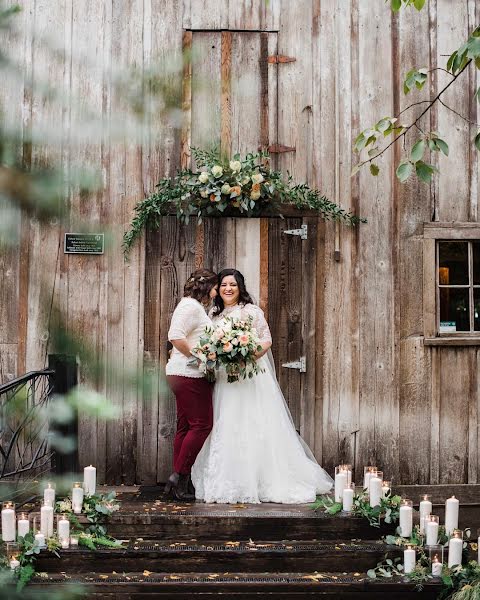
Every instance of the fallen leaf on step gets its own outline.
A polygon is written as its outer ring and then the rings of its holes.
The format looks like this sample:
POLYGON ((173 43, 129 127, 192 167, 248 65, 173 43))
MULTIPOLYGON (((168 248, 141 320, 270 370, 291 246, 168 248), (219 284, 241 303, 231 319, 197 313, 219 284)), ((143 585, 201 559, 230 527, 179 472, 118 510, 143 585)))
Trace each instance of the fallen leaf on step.
POLYGON ((210 579, 214 579, 219 577, 219 575, 217 574, 212 574, 207 577, 210 579))
POLYGON ((108 575, 100 575, 99 577, 102 579, 108 579, 108 575))
POLYGON ((172 575, 171 576, 170 574, 169 579, 174 580, 179 580, 180 578, 180 577, 172 575))
POLYGON ((318 581, 321 579, 324 579, 324 576, 323 576, 319 574, 315 575, 307 575, 302 577, 302 579, 306 579, 319 582, 318 581))
POLYGON ((151 575, 151 572, 147 570, 144 570, 143 573, 144 576, 147 577, 151 575))
POLYGON ((240 542, 236 541, 228 541, 224 544, 227 546, 239 546, 240 544, 240 542))

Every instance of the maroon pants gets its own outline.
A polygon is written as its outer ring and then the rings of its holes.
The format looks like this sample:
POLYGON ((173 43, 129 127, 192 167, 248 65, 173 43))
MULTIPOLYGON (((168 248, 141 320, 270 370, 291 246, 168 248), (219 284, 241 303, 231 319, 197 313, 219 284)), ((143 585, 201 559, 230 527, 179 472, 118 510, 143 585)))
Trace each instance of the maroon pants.
POLYGON ((192 378, 173 375, 168 375, 167 380, 176 398, 177 418, 177 429, 174 444, 174 471, 181 474, 189 474, 196 458, 211 430, 213 425, 213 413, 212 400, 213 384, 202 378, 192 378))

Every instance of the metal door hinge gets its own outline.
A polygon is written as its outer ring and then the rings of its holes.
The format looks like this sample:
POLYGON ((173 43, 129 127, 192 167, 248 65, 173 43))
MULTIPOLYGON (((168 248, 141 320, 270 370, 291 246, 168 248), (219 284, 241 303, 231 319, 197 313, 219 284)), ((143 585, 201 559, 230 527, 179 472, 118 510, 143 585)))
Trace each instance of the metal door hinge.
POLYGON ((296 147, 292 147, 276 143, 271 145, 270 144, 267 148, 267 149, 270 154, 283 153, 290 152, 294 152, 296 151, 296 147))
POLYGON ((268 63, 273 64, 288 63, 295 62, 297 58, 284 55, 278 54, 276 55, 272 55, 268 56, 268 63))
POLYGON ((282 364, 282 367, 286 368, 295 369, 299 370, 302 374, 306 372, 306 358, 307 357, 303 356, 297 361, 290 362, 288 363, 282 364))
POLYGON ((289 235, 300 236, 302 240, 308 239, 308 226, 307 224, 303 224, 300 229, 283 230, 285 231, 282 233, 289 235))

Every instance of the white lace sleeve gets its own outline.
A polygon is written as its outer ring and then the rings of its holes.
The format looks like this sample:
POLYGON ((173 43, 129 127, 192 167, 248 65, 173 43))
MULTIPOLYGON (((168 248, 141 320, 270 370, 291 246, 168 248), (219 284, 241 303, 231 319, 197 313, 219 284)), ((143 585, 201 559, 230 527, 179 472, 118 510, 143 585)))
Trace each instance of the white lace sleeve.
POLYGON ((272 341, 271 333, 267 322, 265 318, 263 310, 259 307, 252 304, 248 304, 243 307, 242 311, 248 315, 253 317, 253 327, 256 329, 261 343, 265 343, 266 342, 271 343, 272 341))
POLYGON ((190 332, 197 326, 199 306, 196 302, 185 301, 181 301, 174 310, 168 334, 168 341, 183 339, 187 338, 190 332))

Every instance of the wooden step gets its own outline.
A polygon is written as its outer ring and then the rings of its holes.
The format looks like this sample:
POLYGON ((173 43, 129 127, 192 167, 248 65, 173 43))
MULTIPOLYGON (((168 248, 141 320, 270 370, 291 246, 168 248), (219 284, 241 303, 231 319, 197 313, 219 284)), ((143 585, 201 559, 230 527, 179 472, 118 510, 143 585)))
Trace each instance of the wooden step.
POLYGON ((62 550, 60 559, 51 553, 42 552, 37 558, 36 567, 38 571, 53 572, 64 571, 72 573, 84 573, 92 571, 100 564, 105 571, 134 571, 139 565, 148 570, 195 572, 240 570, 244 572, 262 571, 279 572, 294 570, 308 571, 313 570, 343 572, 348 564, 348 569, 364 573, 375 566, 387 553, 390 558, 402 555, 398 546, 389 546, 377 541, 369 541, 342 543, 303 541, 232 543, 217 542, 204 544, 192 542, 186 543, 158 541, 151 541, 133 541, 123 548, 115 549, 108 548, 90 551, 85 548, 62 550))
POLYGON ((414 584, 399 578, 382 581, 371 580, 357 573, 328 573, 310 572, 276 573, 173 573, 151 572, 147 571, 117 574, 94 572, 78 575, 52 574, 35 577, 30 584, 32 591, 46 593, 59 589, 63 583, 84 585, 89 598, 128 600, 163 597, 186 600, 198 594, 205 600, 216 598, 221 594, 240 599, 266 598, 293 599, 299 600, 316 597, 347 600, 419 600, 434 600, 442 586, 437 582, 425 584, 420 597, 414 584))
POLYGON ((321 512, 314 512, 309 505, 288 505, 264 503, 260 505, 228 505, 197 503, 181 504, 163 502, 159 499, 142 501, 133 494, 121 494, 122 505, 121 510, 110 518, 108 529, 110 534, 120 539, 142 538, 147 539, 173 539, 177 541, 196 539, 204 541, 219 540, 248 541, 250 538, 254 540, 325 540, 348 541, 354 539, 368 539, 394 532, 395 526, 383 524, 381 528, 372 528, 365 519, 341 513, 333 517, 321 512))

